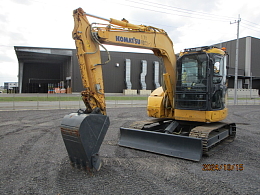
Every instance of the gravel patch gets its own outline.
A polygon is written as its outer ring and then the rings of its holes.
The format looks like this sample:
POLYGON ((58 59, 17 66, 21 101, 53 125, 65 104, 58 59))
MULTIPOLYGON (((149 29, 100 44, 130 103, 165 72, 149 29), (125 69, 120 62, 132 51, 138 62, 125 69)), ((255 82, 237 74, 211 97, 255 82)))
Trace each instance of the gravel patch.
POLYGON ((209 157, 203 157, 200 162, 194 162, 121 147, 117 145, 120 126, 127 126, 134 121, 147 119, 145 108, 134 107, 128 108, 108 108, 111 124, 100 150, 100 155, 103 161, 103 165, 100 171, 90 175, 85 172, 71 167, 61 135, 59 127, 62 117, 67 114, 77 110, 38 110, 16 111, 0 111, 0 157, 1 161, 0 180, 0 194, 178 194, 260 194, 260 161, 260 128, 260 106, 229 106, 229 115, 226 121, 237 123, 237 135, 235 141, 209 157), (230 166, 224 170, 217 171, 203 170, 209 164, 230 166))

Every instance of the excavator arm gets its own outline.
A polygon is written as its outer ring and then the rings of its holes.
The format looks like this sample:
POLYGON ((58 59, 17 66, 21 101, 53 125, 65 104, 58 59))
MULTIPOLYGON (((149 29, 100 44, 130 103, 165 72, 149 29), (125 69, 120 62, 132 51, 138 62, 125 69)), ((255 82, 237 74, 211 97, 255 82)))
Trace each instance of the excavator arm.
POLYGON ((79 9, 75 10, 73 14, 74 18, 74 29, 72 33, 73 38, 75 42, 77 50, 77 55, 81 74, 83 87, 86 90, 82 92, 82 99, 85 104, 87 113, 91 113, 95 110, 99 110, 103 115, 106 115, 106 110, 104 92, 104 86, 103 81, 101 61, 100 50, 98 43, 94 38, 91 25, 85 16, 83 11, 80 7, 79 9))
POLYGON ((176 74, 176 60, 172 42, 165 31, 151 26, 138 25, 130 24, 125 18, 121 21, 114 19, 106 19, 85 13, 82 8, 73 11, 74 23, 73 38, 76 43, 78 59, 82 78, 83 86, 86 90, 82 92, 82 97, 88 112, 92 112, 94 108, 99 108, 102 114, 106 114, 105 108, 104 91, 102 72, 102 67, 106 62, 102 64, 100 56, 100 45, 104 48, 103 44, 139 48, 152 50, 156 56, 161 57, 165 66, 166 74, 164 74, 165 86, 164 91, 168 101, 168 105, 171 109, 171 113, 173 116, 174 106, 174 88, 176 80, 175 76, 176 74), (105 21, 105 24, 98 23, 90 24, 87 18, 87 16, 93 17, 105 21))

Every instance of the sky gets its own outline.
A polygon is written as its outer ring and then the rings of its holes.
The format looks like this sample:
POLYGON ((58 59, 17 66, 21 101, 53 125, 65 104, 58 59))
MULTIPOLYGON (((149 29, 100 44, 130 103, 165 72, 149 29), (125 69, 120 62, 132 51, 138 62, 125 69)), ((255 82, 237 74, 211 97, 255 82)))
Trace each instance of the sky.
MULTIPOLYGON (((18 61, 14 50, 14 46, 46 47, 55 48, 65 48, 74 49, 75 45, 71 35, 74 26, 72 14, 73 10, 79 7, 83 8, 85 12, 105 18, 110 18, 119 19, 126 18, 130 23, 157 27, 165 30, 173 42, 175 54, 186 48, 205 46, 236 39, 237 35, 237 22, 239 18, 241 19, 239 27, 239 38, 250 36, 260 39, 260 0, 254 0, 241 1, 233 0, 188 0, 184 1, 178 0, 110 0, 75 0, 71 1, 61 0, 1 0, 0 9, 0 86, 4 86, 4 82, 18 82, 18 61)), ((124 47, 106 46, 109 51, 143 52, 148 53, 151 51, 124 47)), ((90 22, 97 22, 96 19, 89 18, 90 22)))

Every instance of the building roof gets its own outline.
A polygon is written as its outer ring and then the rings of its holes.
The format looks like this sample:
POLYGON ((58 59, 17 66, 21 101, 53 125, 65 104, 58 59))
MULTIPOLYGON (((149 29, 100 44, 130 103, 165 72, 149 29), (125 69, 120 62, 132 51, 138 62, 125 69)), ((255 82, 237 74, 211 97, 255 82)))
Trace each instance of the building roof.
POLYGON ((14 46, 15 51, 19 62, 30 63, 40 62, 45 63, 60 63, 64 61, 69 55, 69 57, 72 56, 72 49, 64 49, 50 48, 32 47, 14 46))

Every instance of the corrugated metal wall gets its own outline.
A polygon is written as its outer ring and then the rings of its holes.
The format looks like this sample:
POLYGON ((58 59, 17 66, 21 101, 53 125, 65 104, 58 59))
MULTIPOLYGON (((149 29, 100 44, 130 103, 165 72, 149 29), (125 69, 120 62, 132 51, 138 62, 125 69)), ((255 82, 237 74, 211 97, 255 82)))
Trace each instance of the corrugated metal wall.
POLYGON ((46 93, 48 90, 48 83, 58 83, 60 80, 61 68, 62 64, 44 63, 25 63, 24 65, 24 69, 22 87, 22 92, 25 93, 46 93))
MULTIPOLYGON (((142 72, 142 60, 147 60, 147 73, 145 78, 146 84, 146 90, 155 90, 154 81, 154 68, 153 61, 160 61, 160 59, 152 54, 137 53, 115 52, 110 52, 111 56, 111 60, 108 64, 103 66, 103 73, 105 89, 105 93, 122 93, 124 88, 126 90, 125 75, 125 67, 126 59, 130 59, 131 63, 131 72, 130 76, 132 85, 132 89, 136 89, 138 90, 142 89, 141 84, 140 76, 142 72), (119 64, 119 66, 116 65, 119 64)), ((108 58, 106 57, 107 53, 106 52, 102 52, 101 54, 103 62, 108 58)))
MULTIPOLYGON (((105 92, 108 93, 122 93, 124 88, 126 90, 125 75, 125 64, 126 59, 131 59, 131 73, 130 78, 131 76, 132 89, 141 90, 140 76, 142 69, 142 60, 147 60, 147 74, 145 78, 146 84, 146 90, 155 90, 154 81, 154 66, 153 62, 158 61, 160 65, 162 64, 159 58, 151 54, 140 53, 118 52, 110 52, 111 57, 111 61, 107 64, 102 66, 103 73, 105 92)), ((83 90, 81 80, 80 73, 76 57, 74 57, 72 61, 73 61, 73 76, 72 80, 73 86, 73 92, 79 92, 83 90)), ((102 62, 105 62, 107 59, 107 54, 105 51, 101 51, 102 62)), ((159 80, 160 82, 160 77, 159 80)))
MULTIPOLYGON (((230 41, 221 43, 221 47, 225 47, 227 50, 228 55, 229 53, 229 69, 228 71, 229 75, 234 75, 235 73, 235 68, 236 50, 236 40, 234 40, 230 41)), ((241 38, 243 39, 239 39, 239 50, 238 67, 238 74, 240 75, 244 75, 245 63, 245 52, 246 42, 246 38, 241 38)), ((220 47, 219 43, 214 46, 220 47)))
POLYGON ((260 39, 257 39, 252 37, 251 46, 251 67, 252 75, 256 77, 260 77, 260 39))

